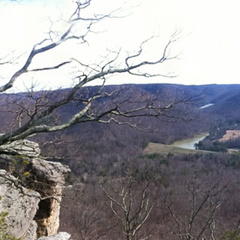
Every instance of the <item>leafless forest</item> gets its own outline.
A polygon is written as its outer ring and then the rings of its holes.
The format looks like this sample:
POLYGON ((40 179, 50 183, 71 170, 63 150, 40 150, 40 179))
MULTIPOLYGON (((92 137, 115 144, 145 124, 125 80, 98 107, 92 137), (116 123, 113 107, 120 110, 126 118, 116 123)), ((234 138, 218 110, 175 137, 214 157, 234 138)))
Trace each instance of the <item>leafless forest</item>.
MULTIPOLYGON (((225 143, 225 148, 220 148, 216 141, 224 134, 227 129, 239 129, 239 110, 235 102, 238 92, 235 86, 204 86, 200 87, 158 84, 160 85, 135 85, 118 87, 124 92, 120 99, 134 99, 134 105, 139 99, 147 96, 155 99, 159 95, 164 103, 169 102, 169 96, 176 96, 177 92, 180 99, 187 99, 167 115, 160 118, 150 116, 131 118, 131 125, 126 125, 113 122, 107 124, 96 122, 83 123, 73 126, 67 130, 55 133, 45 133, 29 138, 40 143, 43 153, 49 160, 58 161, 69 165, 72 171, 68 177, 62 204, 61 221, 61 230, 67 231, 72 234, 73 239, 207 239, 238 239, 239 217, 239 186, 238 179, 240 168, 240 160, 238 150, 231 154, 224 150, 231 145, 231 141, 225 143), (216 146, 210 151, 198 151, 191 153, 187 151, 181 154, 171 151, 167 154, 155 153, 145 154, 144 150, 150 142, 165 144, 170 144, 176 140, 187 138, 202 132, 210 132, 209 137, 202 142, 206 149, 210 146, 216 146), (204 109, 200 107, 210 103, 215 103, 211 107, 204 109)), ((23 104, 28 98, 26 94, 6 95, 6 101, 8 105, 4 121, 11 123, 16 123, 14 116, 15 99, 21 99, 23 104), (12 105, 13 110, 9 111, 12 105)), ((67 119, 75 110, 77 102, 71 102, 58 113, 59 121, 67 119)), ((110 104, 111 99, 101 100, 104 107, 110 104)), ((83 94, 89 94, 97 89, 91 87, 83 94)), ((56 96, 61 95, 61 90, 50 94, 56 96)), ((106 87, 106 91, 112 91, 112 86, 106 87)), ((239 139, 235 139, 235 147, 239 139)), ((4 111, 6 103, 2 105, 4 111)))
MULTIPOLYGON (((1 121, 0 145, 27 138, 39 143, 44 157, 52 161, 59 161, 70 166, 72 172, 68 175, 62 203, 60 230, 69 232, 74 240, 142 240, 146 239, 161 240, 240 240, 240 192, 239 185, 240 163, 240 139, 236 138, 223 142, 219 141, 228 130, 240 130, 239 85, 221 85, 187 86, 171 84, 114 85, 110 86, 105 84, 110 76, 149 78, 154 77, 173 78, 171 74, 162 72, 161 64, 177 59, 177 55, 173 54, 172 48, 179 38, 178 34, 174 33, 153 52, 154 57, 146 53, 155 37, 151 36, 142 41, 136 48, 130 51, 107 49, 104 56, 95 62, 88 58, 91 54, 82 55, 82 49, 87 50, 93 36, 97 36, 97 26, 107 20, 112 21, 119 16, 120 8, 108 13, 98 13, 88 10, 95 1, 87 0, 77 0, 68 19, 59 19, 65 29, 55 29, 53 24, 46 31, 46 38, 40 40, 21 56, 6 55, 0 58, 0 68, 12 67, 13 71, 2 77, 0 103, 1 121), (36 90, 34 85, 26 86, 26 92, 22 93, 8 94, 22 78, 36 78, 43 73, 59 71, 66 68, 72 75, 65 81, 72 81, 72 87, 55 90, 36 90), (197 150, 190 151, 182 149, 181 153, 172 148, 167 152, 157 150, 150 153, 145 152, 150 143, 159 143, 163 148, 177 140, 185 139, 206 132, 210 135, 196 145, 197 150), (63 59, 55 56, 57 49, 64 57, 64 46, 71 46, 68 50, 75 48, 73 55, 63 59), (49 53, 54 54, 54 63, 45 61, 37 66, 36 59, 49 53), (97 81, 101 83, 92 87, 88 85, 97 81)), ((48 81, 58 81, 50 77, 48 81)))

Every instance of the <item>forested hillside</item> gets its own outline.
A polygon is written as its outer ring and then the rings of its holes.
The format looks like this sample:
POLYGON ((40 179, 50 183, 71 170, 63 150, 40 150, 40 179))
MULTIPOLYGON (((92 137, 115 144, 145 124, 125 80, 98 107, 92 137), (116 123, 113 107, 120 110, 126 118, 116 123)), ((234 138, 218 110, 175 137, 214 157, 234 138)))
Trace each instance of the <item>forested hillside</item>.
MULTIPOLYGON (((122 103, 125 109, 130 104, 134 106, 144 101, 158 101, 159 106, 167 106, 174 100, 177 104, 159 117, 153 116, 134 117, 125 122, 120 117, 118 123, 102 124, 98 122, 83 122, 60 132, 48 134, 43 133, 37 136, 32 136, 31 140, 39 142, 44 155, 51 160, 57 160, 69 165, 72 171, 68 178, 69 187, 65 188, 65 194, 61 216, 61 229, 72 234, 72 238, 81 240, 86 239, 172 239, 222 239, 229 240, 238 239, 239 235, 240 194, 238 179, 240 171, 240 156, 237 150, 232 154, 225 152, 216 152, 217 148, 208 151, 184 152, 180 153, 171 148, 167 154, 158 149, 146 151, 149 143, 170 144, 177 140, 188 138, 203 132, 209 132, 209 138, 204 142, 205 148, 213 146, 224 134, 228 130, 240 129, 240 112, 239 101, 240 85, 221 85, 189 86, 165 84, 106 86, 104 90, 110 97, 102 98, 96 102, 100 108, 105 108, 117 100, 122 103), (117 93, 111 98, 112 91, 117 93)), ((26 103, 35 104, 44 94, 45 103, 57 98, 69 90, 65 89, 52 92, 39 92, 33 96, 26 93, 11 95, 3 95, 1 101, 2 122, 9 129, 0 129, 3 132, 15 127, 13 123, 21 125, 24 120, 21 116, 16 104, 20 105, 23 112, 26 103)), ((78 109, 80 102, 72 101, 58 111, 59 121, 66 119, 78 109)), ((79 95, 81 100, 97 93, 100 87, 85 87, 79 95)))

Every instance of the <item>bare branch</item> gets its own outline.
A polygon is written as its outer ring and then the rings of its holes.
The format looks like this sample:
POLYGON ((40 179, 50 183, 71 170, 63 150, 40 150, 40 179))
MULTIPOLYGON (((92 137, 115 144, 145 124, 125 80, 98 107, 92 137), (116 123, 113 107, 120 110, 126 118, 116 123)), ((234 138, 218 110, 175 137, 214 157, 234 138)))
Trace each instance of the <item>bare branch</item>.
POLYGON ((34 72, 41 71, 52 70, 57 69, 67 64, 71 63, 71 61, 65 61, 67 62, 63 62, 55 66, 42 68, 37 68, 28 70, 27 72, 34 72))
POLYGON ((79 72, 75 79, 77 82, 74 87, 65 94, 55 99, 46 99, 45 97, 43 102, 32 99, 33 106, 29 107, 30 103, 25 105, 23 101, 16 103, 19 108, 16 118, 20 124, 17 128, 0 136, 0 144, 22 139, 37 133, 60 131, 76 124, 93 121, 97 121, 101 123, 108 123, 112 121, 121 125, 126 124, 134 128, 136 127, 136 123, 129 121, 130 118, 135 118, 151 116, 159 119, 161 116, 175 118, 171 114, 171 112, 179 102, 174 100, 166 105, 159 105, 157 99, 145 99, 145 101, 131 102, 131 99, 121 99, 118 94, 105 94, 102 87, 109 76, 127 73, 144 77, 162 76, 173 77, 170 75, 158 74, 153 74, 149 72, 141 71, 144 67, 161 64, 165 61, 176 58, 170 56, 169 50, 171 45, 175 42, 177 38, 175 33, 167 43, 158 59, 154 60, 142 60, 145 44, 149 43, 153 37, 148 39, 141 44, 137 53, 129 54, 122 59, 122 54, 121 50, 115 51, 109 51, 105 59, 99 63, 93 64, 84 63, 83 61, 73 57, 69 60, 63 61, 55 65, 42 67, 36 67, 32 68, 32 64, 35 58, 44 53, 53 51, 54 49, 70 40, 79 40, 78 43, 85 43, 88 35, 91 31, 93 24, 97 23, 106 18, 110 18, 115 14, 116 10, 106 15, 96 14, 88 18, 83 15, 84 10, 88 8, 91 4, 91 0, 82 0, 84 1, 75 0, 76 8, 68 21, 64 31, 56 35, 56 37, 52 37, 50 33, 50 37, 43 40, 33 46, 22 67, 12 75, 9 81, 0 87, 0 92, 3 92, 13 87, 18 78, 23 75, 30 72, 35 72, 56 70, 75 62, 79 72), (57 114, 57 110, 74 101, 79 102, 81 107, 78 112, 76 112, 65 121, 49 121, 49 117, 56 118, 57 114), (101 80, 103 85, 93 96, 80 98, 77 96, 82 88, 87 84, 96 80, 101 80), (111 102, 101 107, 97 108, 97 99, 108 97, 111 102), (80 31, 76 30, 82 22, 84 27, 80 31), (112 101, 113 97, 117 99, 112 101))
POLYGON ((153 207, 150 203, 150 199, 147 196, 147 190, 149 186, 149 182, 147 182, 140 192, 136 191, 138 190, 133 188, 137 187, 133 183, 133 179, 130 177, 125 187, 121 187, 116 191, 111 191, 115 193, 115 194, 107 192, 105 188, 101 185, 102 190, 103 190, 110 202, 111 209, 114 214, 121 223, 124 230, 124 234, 125 234, 128 240, 134 239, 137 233, 142 227, 145 222, 148 218, 151 212, 153 207))

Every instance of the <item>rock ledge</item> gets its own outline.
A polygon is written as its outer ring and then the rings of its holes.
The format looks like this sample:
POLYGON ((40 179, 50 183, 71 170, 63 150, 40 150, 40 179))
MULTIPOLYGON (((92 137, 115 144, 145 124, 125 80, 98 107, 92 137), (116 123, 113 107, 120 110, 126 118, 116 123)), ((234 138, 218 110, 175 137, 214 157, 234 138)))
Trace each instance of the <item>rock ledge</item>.
POLYGON ((0 147, 0 217, 4 215, 4 226, 8 234, 22 240, 69 240, 70 234, 62 232, 57 234, 59 225, 60 205, 62 194, 62 190, 65 183, 65 176, 71 171, 68 167, 56 162, 51 162, 40 158, 40 149, 37 143, 34 143, 27 140, 23 140, 0 147))

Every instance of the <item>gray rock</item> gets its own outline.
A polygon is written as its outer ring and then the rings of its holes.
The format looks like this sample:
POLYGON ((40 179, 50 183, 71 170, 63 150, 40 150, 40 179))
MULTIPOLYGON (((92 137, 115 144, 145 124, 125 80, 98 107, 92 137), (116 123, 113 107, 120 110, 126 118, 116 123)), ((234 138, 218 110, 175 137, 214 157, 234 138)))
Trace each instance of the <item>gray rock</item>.
POLYGON ((27 232, 24 237, 23 240, 36 240, 37 238, 37 227, 38 227, 36 222, 35 221, 31 221, 30 225, 27 232))
POLYGON ((2 152, 14 154, 23 155, 30 157, 39 157, 41 152, 41 151, 38 144, 34 142, 24 139, 25 140, 21 140, 15 141, 9 144, 5 144, 1 146, 0 147, 0 151, 2 152))
POLYGON ((52 235, 56 234, 59 227, 59 219, 63 186, 65 182, 65 176, 70 170, 68 166, 64 166, 60 163, 56 162, 51 162, 43 160, 39 158, 33 158, 31 161, 31 174, 33 175, 34 179, 33 189, 40 193, 42 199, 39 205, 40 207, 38 212, 35 217, 38 224, 38 236, 52 235))
POLYGON ((65 166, 58 162, 54 162, 48 161, 38 158, 34 158, 31 160, 32 168, 32 169, 36 171, 39 178, 43 177, 42 178, 53 183, 62 183, 62 185, 65 181, 65 175, 70 172, 70 170, 68 166, 65 166))
POLYGON ((32 240, 36 238, 36 224, 33 219, 38 209, 38 204, 40 200, 40 194, 35 191, 24 188, 19 182, 16 178, 9 174, 4 170, 0 170, 0 213, 6 213, 6 223, 8 227, 7 232, 16 238, 31 239, 32 240), (35 228, 32 234, 29 231, 30 228, 35 228), (28 237, 24 238, 24 237, 28 235, 28 237))
MULTIPOLYGON (((66 240, 70 238, 70 235, 66 233, 60 233, 56 235, 59 225, 60 206, 62 195, 62 191, 65 181, 65 176, 71 170, 66 166, 65 166, 60 163, 47 161, 39 157, 40 153, 40 150, 37 143, 34 143, 27 140, 23 140, 8 144, 0 147, 0 171, 0 214, 6 214, 5 221, 7 225, 7 232, 16 238, 20 238, 23 240, 36 240, 37 238, 51 240, 66 240)), ((0 239, 1 237, 1 230, 0 232, 0 239)))
POLYGON ((59 234, 51 236, 46 237, 42 237, 37 240, 68 240, 70 238, 70 234, 69 234, 65 232, 60 232, 59 234))

